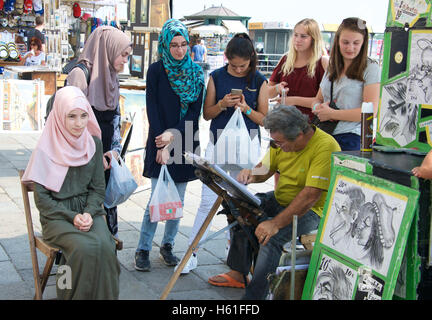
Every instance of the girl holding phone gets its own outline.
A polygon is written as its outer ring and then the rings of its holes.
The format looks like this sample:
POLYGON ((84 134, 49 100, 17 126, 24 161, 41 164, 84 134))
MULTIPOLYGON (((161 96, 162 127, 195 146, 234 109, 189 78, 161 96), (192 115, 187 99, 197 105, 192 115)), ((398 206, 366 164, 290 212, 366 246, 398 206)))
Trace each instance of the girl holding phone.
MULTIPOLYGON (((257 134, 259 135, 260 126, 268 110, 268 100, 267 83, 266 79, 260 72, 256 70, 257 60, 257 55, 252 42, 248 35, 244 33, 239 33, 232 38, 226 47, 225 54, 228 60, 228 64, 212 72, 208 81, 207 90, 203 111, 203 116, 205 120, 211 120, 210 131, 210 142, 216 144, 218 137, 232 116, 236 108, 240 108, 242 114, 252 139, 257 134), (243 92, 239 96, 235 89, 239 89, 243 92)), ((189 237, 189 245, 191 244, 199 230, 217 197, 218 196, 203 183, 202 190, 201 202, 197 212, 192 231, 189 237)), ((197 267, 197 257, 195 251, 181 273, 185 274, 197 267)), ((235 179, 240 170, 233 170, 228 173, 235 179)), ((208 231, 208 229, 202 238, 204 239, 208 231)), ((208 155, 209 148, 207 148, 206 153, 208 155)))

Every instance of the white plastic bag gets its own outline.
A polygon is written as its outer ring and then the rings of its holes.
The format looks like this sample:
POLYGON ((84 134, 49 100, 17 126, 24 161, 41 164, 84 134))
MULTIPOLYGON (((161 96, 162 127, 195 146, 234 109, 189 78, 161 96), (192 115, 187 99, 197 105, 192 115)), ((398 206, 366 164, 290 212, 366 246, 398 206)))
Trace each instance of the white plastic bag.
POLYGON ((258 132, 252 140, 240 109, 237 108, 223 130, 214 147, 210 142, 208 148, 214 148, 213 151, 209 150, 209 154, 212 158, 215 164, 226 170, 237 170, 245 168, 250 169, 254 167, 260 160, 260 144, 258 132))
POLYGON ((182 203, 176 186, 169 173, 166 165, 162 165, 156 186, 154 190, 149 204, 150 214, 150 221, 154 222, 167 220, 180 218, 183 216, 182 203))
POLYGON ((110 177, 106 188, 104 206, 108 208, 114 207, 126 201, 132 194, 138 186, 134 179, 134 178, 122 159, 119 159, 120 165, 116 160, 114 156, 112 156, 110 177))

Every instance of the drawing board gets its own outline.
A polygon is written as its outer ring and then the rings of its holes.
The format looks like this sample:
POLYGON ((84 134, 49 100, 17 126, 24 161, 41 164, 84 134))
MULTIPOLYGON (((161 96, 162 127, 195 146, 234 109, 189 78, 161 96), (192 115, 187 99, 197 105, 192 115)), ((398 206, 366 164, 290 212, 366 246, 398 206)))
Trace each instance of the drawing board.
POLYGON ((215 177, 214 182, 219 186, 225 190, 233 197, 246 202, 256 207, 259 207, 261 203, 260 199, 254 195, 248 190, 246 186, 240 183, 234 179, 227 173, 216 164, 212 164, 206 159, 190 152, 186 152, 184 156, 187 161, 192 164, 196 167, 206 172, 211 174, 215 177))

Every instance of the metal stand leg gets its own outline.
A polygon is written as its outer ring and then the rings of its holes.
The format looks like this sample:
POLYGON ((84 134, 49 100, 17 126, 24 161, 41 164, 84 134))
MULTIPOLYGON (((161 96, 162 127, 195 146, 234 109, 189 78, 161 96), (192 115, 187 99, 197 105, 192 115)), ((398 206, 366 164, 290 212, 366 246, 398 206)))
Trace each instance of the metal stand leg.
POLYGON ((194 248, 196 248, 200 240, 204 234, 207 228, 223 201, 223 197, 219 196, 216 200, 214 204, 198 233, 189 247, 184 256, 170 280, 166 286, 159 300, 165 300, 172 289, 181 273, 182 270, 192 254, 194 248))
POLYGON ((295 278, 296 258, 296 252, 297 232, 297 218, 298 220, 297 214, 293 216, 292 228, 292 232, 291 251, 291 271, 290 292, 290 300, 294 300, 295 298, 295 278))

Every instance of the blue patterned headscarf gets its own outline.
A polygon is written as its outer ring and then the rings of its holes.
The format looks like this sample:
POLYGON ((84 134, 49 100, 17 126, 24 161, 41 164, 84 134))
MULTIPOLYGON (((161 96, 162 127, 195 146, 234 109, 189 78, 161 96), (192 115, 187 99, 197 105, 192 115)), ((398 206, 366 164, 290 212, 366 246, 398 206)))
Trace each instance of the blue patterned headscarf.
POLYGON ((180 98, 181 107, 180 118, 181 120, 187 112, 189 104, 194 102, 197 100, 204 85, 204 74, 201 67, 192 61, 192 60, 188 51, 181 61, 172 58, 169 46, 174 36, 179 35, 183 36, 189 45, 189 38, 187 28, 183 23, 176 19, 171 19, 166 21, 159 36, 158 53, 161 60, 167 73, 168 79, 173 90, 180 98))

